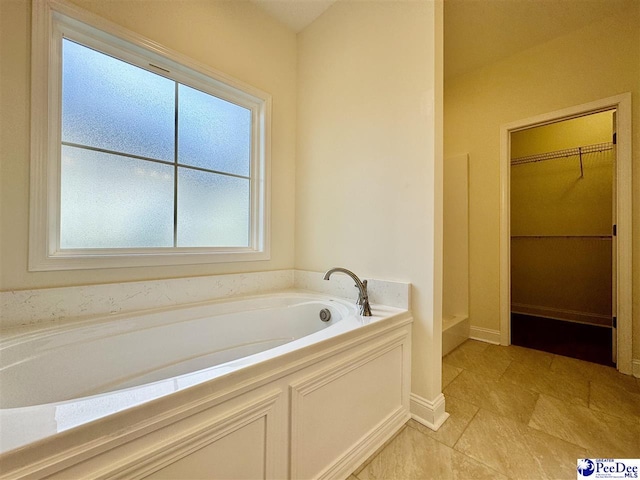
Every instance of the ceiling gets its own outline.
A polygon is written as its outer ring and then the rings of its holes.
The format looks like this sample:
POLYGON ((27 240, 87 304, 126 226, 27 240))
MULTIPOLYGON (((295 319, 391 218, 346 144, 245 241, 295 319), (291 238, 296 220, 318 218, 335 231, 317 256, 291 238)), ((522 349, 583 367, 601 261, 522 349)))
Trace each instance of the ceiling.
POLYGON ((317 18, 337 0, 249 0, 253 3, 265 11, 277 20, 296 32, 300 32, 317 18))
MULTIPOLYGON (((597 20, 626 9, 639 0, 444 0, 444 46, 445 78, 450 78, 489 64, 582 27, 597 20)), ((302 31, 337 0, 250 0, 273 17, 296 32, 302 31)), ((367 0, 372 1, 406 1, 402 0, 367 0)), ((346 1, 368 1, 364 0, 341 0, 346 1)))
POLYGON ((444 44, 445 78, 450 78, 494 62, 582 27, 597 20, 616 13, 631 6, 636 0, 445 0, 444 21, 444 44))

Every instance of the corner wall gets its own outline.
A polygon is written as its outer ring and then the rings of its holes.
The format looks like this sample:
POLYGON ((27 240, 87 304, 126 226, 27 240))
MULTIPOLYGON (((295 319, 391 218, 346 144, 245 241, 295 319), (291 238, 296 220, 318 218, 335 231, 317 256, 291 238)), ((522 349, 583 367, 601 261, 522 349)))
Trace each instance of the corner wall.
POLYGON ((339 265, 351 269, 360 276, 412 282, 413 337, 412 392, 429 402, 439 399, 440 387, 442 264, 442 84, 442 3, 426 1, 411 2, 360 2, 338 1, 298 36, 298 128, 296 190, 296 269, 322 271, 339 265))
POLYGON ((2 59, 0 75, 0 188, 2 192, 0 223, 0 291, 158 279, 231 273, 288 269, 293 268, 294 252, 295 137, 296 133, 296 36, 249 2, 192 0, 187 2, 161 1, 150 3, 144 0, 73 1, 83 8, 271 94, 273 99, 272 130, 272 236, 271 261, 222 264, 44 272, 28 272, 29 162, 31 4, 30 0, 0 0, 0 55, 2 59))
POLYGON ((499 295, 500 125, 627 92, 632 92, 633 180, 633 323, 633 358, 640 358, 640 240, 640 163, 640 28, 640 2, 629 10, 467 74, 447 80, 445 90, 445 156, 469 152, 470 164, 470 319, 473 326, 497 331, 500 327, 499 295))

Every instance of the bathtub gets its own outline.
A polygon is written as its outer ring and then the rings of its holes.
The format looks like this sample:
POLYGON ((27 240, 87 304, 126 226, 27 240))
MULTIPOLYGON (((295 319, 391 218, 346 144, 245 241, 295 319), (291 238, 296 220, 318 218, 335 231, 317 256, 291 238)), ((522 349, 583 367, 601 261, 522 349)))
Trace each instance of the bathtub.
POLYGON ((308 293, 288 292, 78 321, 3 334, 0 353, 0 474, 12 478, 51 476, 55 478, 168 478, 185 477, 336 478, 346 475, 408 419, 411 315, 406 311, 374 304, 373 317, 361 317, 352 302, 308 293), (327 322, 320 319, 320 313, 331 315, 327 322))

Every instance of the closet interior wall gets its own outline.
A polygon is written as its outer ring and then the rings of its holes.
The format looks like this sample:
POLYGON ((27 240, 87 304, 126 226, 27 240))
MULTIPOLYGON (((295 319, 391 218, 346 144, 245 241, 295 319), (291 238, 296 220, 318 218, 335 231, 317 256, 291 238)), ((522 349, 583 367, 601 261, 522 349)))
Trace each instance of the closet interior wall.
MULTIPOLYGON (((515 164, 511 168, 511 276, 512 312, 557 319, 607 326, 611 326, 612 298, 612 268, 613 176, 615 148, 604 148, 581 155, 558 156, 535 162, 515 164)), ((613 125, 613 111, 600 113, 512 133, 511 138, 511 158, 514 159, 592 145, 612 143, 613 125)))

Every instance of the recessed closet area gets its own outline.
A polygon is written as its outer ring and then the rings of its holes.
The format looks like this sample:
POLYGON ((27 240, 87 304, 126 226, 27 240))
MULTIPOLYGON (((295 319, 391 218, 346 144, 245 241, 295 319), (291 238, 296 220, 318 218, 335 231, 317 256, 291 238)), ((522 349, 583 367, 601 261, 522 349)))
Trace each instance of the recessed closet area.
POLYGON ((510 219, 511 233, 511 339, 514 344, 608 365, 615 365, 615 348, 616 334, 613 320, 615 316, 615 263, 615 237, 612 232, 615 221, 615 110, 610 110, 511 133, 510 219))

